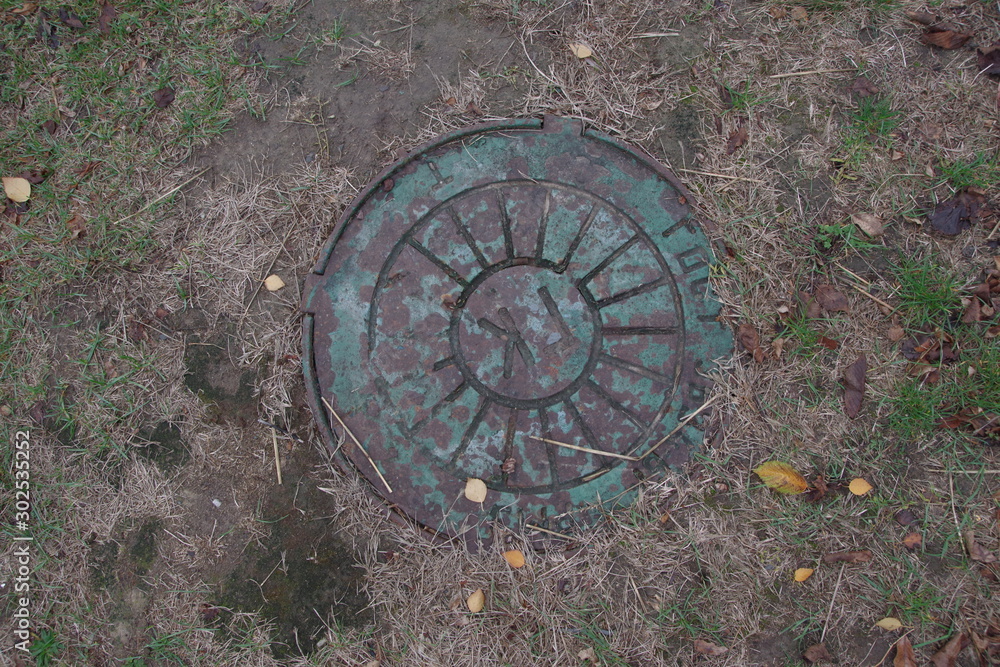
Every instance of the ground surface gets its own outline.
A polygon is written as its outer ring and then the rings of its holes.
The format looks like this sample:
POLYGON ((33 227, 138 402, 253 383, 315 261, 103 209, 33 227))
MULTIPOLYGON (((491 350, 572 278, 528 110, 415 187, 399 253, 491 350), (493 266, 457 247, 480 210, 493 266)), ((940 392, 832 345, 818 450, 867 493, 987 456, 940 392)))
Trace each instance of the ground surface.
POLYGON ((978 71, 976 50, 1000 38, 996 4, 813 0, 808 4, 501 0, 481 2, 313 2, 295 5, 195 3, 85 3, 62 18, 56 5, 4 2, 0 28, 1 175, 41 170, 27 206, 8 201, 0 226, 2 407, 4 524, 0 576, 4 661, 20 664, 390 665, 663 664, 796 665, 808 647, 822 642, 838 664, 889 664, 893 643, 905 632, 922 664, 960 632, 972 641, 953 665, 997 661, 998 524, 1000 379, 996 308, 987 272, 997 270, 998 82, 978 71), (368 179, 406 150, 444 131, 484 120, 545 114, 569 115, 635 144, 672 167, 693 191, 712 239, 722 244, 713 285, 743 346, 716 373, 711 443, 684 469, 645 488, 639 501, 568 549, 534 553, 514 534, 506 546, 527 552, 527 566, 514 571, 500 555, 436 546, 388 520, 386 510, 327 461, 302 396, 297 305, 301 281, 338 216, 368 179), (16 457, 17 432, 30 432, 31 654, 6 650, 16 622, 16 457), (787 461, 827 494, 777 495, 751 471, 767 460, 787 461), (927 213, 966 187, 980 218, 951 237, 934 231, 927 213), (925 45, 907 9, 975 36, 955 50, 925 45), (862 353, 867 361, 865 398, 855 419, 846 416, 842 379, 862 353), (876 216, 884 233, 869 237, 851 216, 876 216), (465 601, 478 588, 485 592, 485 611, 472 615, 465 601), (866 551, 860 562, 824 562, 824 555, 866 551), (861 497, 845 489, 858 476, 875 486, 861 497), (259 288, 270 272, 288 284, 274 293, 259 288), (177 97, 161 108, 151 96, 166 85, 177 97), (876 627, 886 616, 901 620, 901 631, 876 627), (792 580, 797 567, 816 570, 805 582, 792 580), (274 446, 282 459, 282 485, 275 479, 274 446), (580 60, 572 44, 585 44, 594 55, 580 60), (697 639, 728 650, 718 656, 697 639))

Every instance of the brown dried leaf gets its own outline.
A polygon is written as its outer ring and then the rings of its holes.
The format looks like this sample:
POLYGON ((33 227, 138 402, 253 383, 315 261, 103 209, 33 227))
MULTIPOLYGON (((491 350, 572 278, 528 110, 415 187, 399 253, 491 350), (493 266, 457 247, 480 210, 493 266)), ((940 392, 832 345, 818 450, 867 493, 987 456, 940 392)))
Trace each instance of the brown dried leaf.
POLYGON ((963 533, 970 558, 973 560, 984 563, 991 563, 999 561, 997 556, 980 545, 976 542, 974 532, 970 530, 963 533))
POLYGON ((828 312, 849 312, 849 305, 846 296, 838 290, 835 286, 827 284, 823 284, 816 287, 815 297, 821 306, 828 312))
POLYGON ((755 328, 750 324, 745 322, 740 324, 738 328, 737 337, 741 345, 744 349, 752 354, 756 362, 761 363, 765 360, 766 354, 760 346, 759 336, 755 328))
POLYGON ((893 661, 893 667, 918 667, 918 665, 913 647, 908 637, 904 635, 896 642, 896 654, 893 661))
POLYGON ((469 500, 476 503, 484 503, 488 493, 486 484, 481 479, 473 478, 468 478, 464 491, 465 497, 469 500))
POLYGON ((790 9, 790 17, 794 20, 800 22, 804 22, 808 20, 809 16, 808 12, 804 7, 800 6, 795 6, 790 9))
POLYGON ((970 301, 963 314, 961 321, 964 323, 969 324, 978 322, 981 318, 981 305, 979 299, 973 298, 970 301))
POLYGON ((19 8, 11 10, 12 14, 23 16, 29 15, 35 11, 38 7, 38 5, 32 2, 26 2, 19 8))
POLYGON ((152 96, 155 106, 161 109, 165 108, 173 102, 175 98, 175 90, 169 86, 164 86, 153 93, 152 96))
POLYGON ((818 343, 824 347, 830 350, 837 350, 839 347, 839 342, 824 335, 819 337, 818 343))
POLYGON ((58 15, 61 22, 68 27, 75 29, 82 29, 85 27, 79 16, 74 13, 69 11, 65 8, 60 8, 58 11, 58 15))
POLYGON ((985 197, 981 192, 970 189, 962 189, 951 198, 936 205, 932 213, 927 215, 932 229, 947 236, 955 236, 979 221, 981 208, 985 203, 985 197))
POLYGON ((926 32, 921 37, 921 42, 926 45, 939 47, 946 50, 952 50, 957 49, 965 45, 973 36, 973 34, 965 33, 951 29, 934 26, 930 26, 926 32))
POLYGON ((860 412, 865 389, 867 366, 866 356, 862 354, 859 359, 846 369, 844 378, 845 390, 844 394, 845 412, 849 418, 856 418, 860 412))
POLYGON ((65 223, 70 232, 70 240, 75 240, 86 235, 87 230, 86 221, 83 216, 78 213, 76 213, 65 223))
POLYGON ((700 639, 695 639, 693 643, 694 652, 704 655, 716 657, 721 656, 727 653, 729 649, 700 639))
POLYGON ((741 124, 734 130, 729 135, 727 143, 727 154, 732 155, 738 149, 745 144, 748 139, 748 133, 746 125, 741 124))
POLYGON ((516 465, 517 463, 515 458, 509 457, 502 463, 500 467, 502 472, 509 475, 513 473, 516 469, 516 465))
POLYGON ((800 583, 805 581, 811 577, 815 570, 812 568, 799 568, 794 571, 793 577, 795 581, 800 583))
POLYGON ((862 76, 857 78, 851 88, 851 92, 855 93, 860 99, 880 93, 880 89, 870 81, 867 77, 862 76))
POLYGON ((874 487, 866 480, 862 478, 855 478, 850 483, 848 488, 851 493, 856 496, 862 496, 872 491, 874 487))
POLYGON ((919 521, 915 513, 909 509, 901 509, 894 516, 896 522, 903 526, 910 526, 917 525, 919 521))
POLYGON ((41 127, 51 136, 55 134, 58 128, 58 123, 53 120, 48 120, 43 123, 41 127))
POLYGON ((909 19, 918 23, 929 26, 935 23, 937 19, 934 15, 928 12, 915 10, 906 10, 904 13, 909 19))
POLYGON ((98 17, 98 26, 99 32, 103 35, 108 35, 111 31, 111 25, 118 15, 117 9, 106 0, 102 4, 100 13, 98 17))
POLYGON ((898 342, 906 335, 904 330, 901 326, 895 325, 890 327, 887 333, 888 338, 893 342, 898 342))
POLYGON ((770 461, 759 466, 753 470, 768 487, 782 494, 798 494, 808 490, 808 482, 793 467, 786 463, 778 461, 770 461))
POLYGON ((768 8, 768 12, 773 19, 778 20, 784 18, 787 14, 787 10, 783 7, 773 5, 768 8))
POLYGON ((808 647, 803 654, 804 659, 810 663, 815 664, 823 662, 832 662, 833 658, 826 648, 824 643, 820 643, 808 647))
POLYGON ((955 667, 957 658, 968 642, 964 632, 959 632, 950 639, 942 649, 933 655, 931 661, 934 667, 955 667))
POLYGON ((977 49, 977 63, 979 72, 990 75, 1000 75, 1000 39, 987 47, 977 49))
POLYGON ((916 531, 914 531, 909 533, 903 538, 902 543, 905 548, 911 551, 915 550, 921 547, 922 543, 922 534, 916 531))
POLYGON ((879 218, 869 213, 857 213, 850 216, 852 220, 868 237, 877 237, 882 235, 884 231, 882 222, 879 218))
POLYGON ((818 502, 824 498, 829 488, 825 476, 822 474, 818 474, 813 482, 812 487, 806 495, 806 497, 809 501, 818 502))
POLYGON ((824 564, 847 563, 866 563, 872 560, 873 556, 872 552, 868 550, 861 550, 857 551, 852 551, 836 552, 823 555, 822 560, 824 564))

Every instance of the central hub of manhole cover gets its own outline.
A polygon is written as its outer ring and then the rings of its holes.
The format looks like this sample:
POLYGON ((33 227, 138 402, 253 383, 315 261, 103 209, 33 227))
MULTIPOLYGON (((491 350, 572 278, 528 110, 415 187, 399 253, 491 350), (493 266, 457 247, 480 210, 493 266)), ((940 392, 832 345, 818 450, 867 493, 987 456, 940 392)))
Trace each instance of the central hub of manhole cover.
POLYGON ((389 168, 360 196, 338 224, 307 283, 303 301, 306 380, 315 416, 331 446, 345 438, 340 452, 347 467, 361 473, 392 506, 428 528, 444 535, 488 540, 493 525, 567 533, 597 517, 601 503, 630 503, 640 482, 671 464, 681 464, 702 441, 701 417, 680 421, 703 404, 709 382, 704 373, 710 361, 731 351, 731 334, 717 322, 718 305, 708 293, 710 251, 680 185, 665 169, 634 150, 572 121, 548 117, 473 128, 441 138, 389 168), (463 493, 468 477, 483 480, 488 488, 485 503, 471 502, 463 493))

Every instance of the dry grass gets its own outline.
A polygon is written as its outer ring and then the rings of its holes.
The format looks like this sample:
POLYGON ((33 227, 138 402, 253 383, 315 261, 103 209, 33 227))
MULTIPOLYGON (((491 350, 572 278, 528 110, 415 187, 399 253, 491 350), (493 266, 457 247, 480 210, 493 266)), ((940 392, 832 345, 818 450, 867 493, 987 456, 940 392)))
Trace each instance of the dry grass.
MULTIPOLYGON (((909 221, 952 192, 942 175, 952 163, 996 152, 996 81, 976 75, 969 51, 941 52, 918 45, 919 30, 896 7, 854 2, 795 21, 780 3, 749 5, 606 2, 558 3, 488 0, 469 11, 507 21, 518 38, 518 74, 466 70, 457 78, 435 73, 440 99, 421 110, 422 132, 389 138, 386 154, 473 121, 495 119, 508 110, 496 92, 513 76, 523 83, 519 114, 568 114, 641 146, 679 171, 732 256, 721 259, 714 286, 729 321, 753 323, 767 348, 776 337, 787 340, 782 356, 757 363, 739 351, 716 372, 714 423, 725 428, 687 467, 646 486, 633 508, 612 514, 571 548, 533 552, 513 533, 487 554, 429 543, 416 527, 396 525, 360 482, 324 466, 312 472, 337 508, 336 524, 358 553, 377 621, 366 629, 342 629, 333 616, 319 650, 287 664, 526 665, 798 664, 802 649, 822 639, 841 663, 876 664, 898 635, 872 628, 883 616, 901 617, 924 659, 954 632, 997 626, 996 586, 966 554, 960 533, 972 528, 985 548, 998 552, 996 449, 941 432, 910 441, 891 432, 893 400, 908 369, 885 332, 896 320, 852 285, 894 305, 897 287, 889 265, 902 257, 932 257, 967 280, 991 261, 990 226, 977 226, 954 241, 934 237, 909 221), (750 471, 774 458, 836 481, 863 476, 876 488, 863 498, 834 493, 819 503, 775 496, 750 471), (834 283, 849 297, 850 312, 782 330, 778 309, 822 283, 834 283), (860 74, 869 77, 900 122, 885 135, 858 138, 850 120, 860 103, 848 90, 860 74), (843 416, 840 381, 845 368, 863 352, 869 360, 867 401, 859 420, 843 416), (886 237, 822 243, 820 225, 847 226, 852 212, 872 212, 888 224, 886 237), (925 545, 913 553, 903 549, 895 513, 903 507, 917 511, 925 545), (869 549, 874 559, 865 565, 823 565, 822 554, 869 549), (527 567, 513 571, 500 555, 505 547, 525 550, 527 567), (729 648, 714 660, 694 654, 695 638, 729 648), (464 600, 479 587, 486 592, 486 610, 470 615, 464 600), (822 334, 840 342, 837 351, 809 345, 807 337, 822 334), (729 152, 726 140, 744 124, 747 143, 729 152), (790 578, 797 567, 817 568, 804 584, 790 578), (595 56, 581 61, 568 47, 585 43, 595 56), (816 70, 823 73, 778 78, 773 75, 816 70)), ((347 165, 321 162, 278 176, 259 164, 211 185, 198 181, 157 220, 149 236, 158 251, 133 268, 70 280, 63 296, 75 310, 23 307, 51 324, 14 350, 29 388, 53 384, 77 427, 69 444, 36 427, 40 526, 46 550, 38 556, 35 607, 68 647, 63 661, 121 658, 159 638, 180 638, 164 649, 190 664, 273 666, 267 619, 237 610, 221 639, 198 607, 216 599, 207 582, 269 533, 258 508, 274 479, 270 429, 222 421, 183 385, 188 337, 151 313, 205 312, 207 332, 228 334, 227 353, 237 369, 254 369, 259 418, 283 426, 294 423, 299 383, 298 282, 357 188, 347 165), (94 585, 93 549, 154 519, 166 531, 156 543, 154 565, 121 593, 94 585), (191 462, 168 474, 134 451, 142 426, 165 420, 177 424, 190 448, 191 462), (282 276, 289 287, 273 294, 258 289, 268 271, 282 276), (204 507, 214 499, 226 502, 213 526, 204 507)), ((343 69, 362 61, 375 77, 404 80, 423 64, 412 47, 356 41, 334 47, 343 69)), ((991 6, 946 3, 935 9, 987 42, 1000 36, 1000 22, 991 6)), ((168 153, 170 170, 135 173, 132 185, 148 202, 197 173, 168 153)), ((286 121, 322 125, 322 103, 307 97, 282 103, 286 121)), ((39 224, 52 237, 63 218, 54 209, 39 224)), ((304 444, 283 438, 281 447, 323 447, 312 432, 304 444)), ((43 287, 36 303, 54 304, 51 287, 43 287)), ((156 126, 160 138, 178 131, 168 123, 156 126)), ((13 555, 5 548, 0 565, 10 568, 13 555)), ((25 413, 36 395, 19 398, 25 413)))

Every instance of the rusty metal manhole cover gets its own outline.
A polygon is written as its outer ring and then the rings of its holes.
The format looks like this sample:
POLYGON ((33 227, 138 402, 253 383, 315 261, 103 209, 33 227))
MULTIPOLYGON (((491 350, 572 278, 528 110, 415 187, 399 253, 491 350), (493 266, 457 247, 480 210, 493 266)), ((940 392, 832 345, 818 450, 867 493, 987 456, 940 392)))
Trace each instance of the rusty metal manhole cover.
POLYGON ((493 522, 565 533, 589 521, 600 503, 631 501, 639 482, 667 465, 681 463, 701 442, 700 417, 677 429, 680 419, 702 405, 708 384, 703 372, 712 359, 731 351, 731 334, 716 321, 718 305, 708 293, 710 252, 679 184, 667 171, 638 152, 574 121, 550 117, 473 128, 443 137, 389 168, 358 198, 339 223, 307 282, 303 300, 305 371, 313 411, 331 446, 338 441, 341 418, 363 447, 348 438, 340 450, 343 463, 361 473, 397 510, 443 535, 487 538, 493 522), (468 501, 462 492, 469 477, 484 480, 489 490, 484 504, 468 501))

